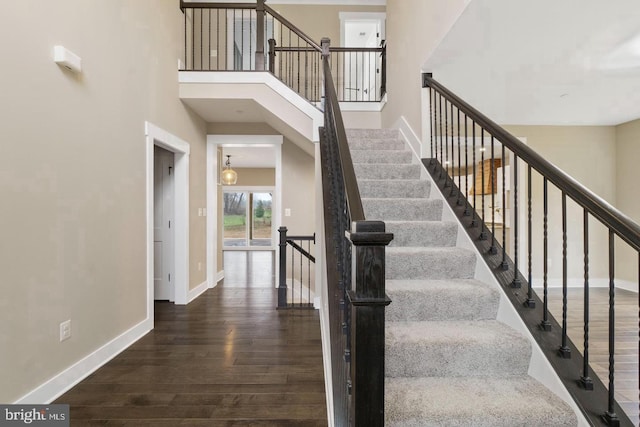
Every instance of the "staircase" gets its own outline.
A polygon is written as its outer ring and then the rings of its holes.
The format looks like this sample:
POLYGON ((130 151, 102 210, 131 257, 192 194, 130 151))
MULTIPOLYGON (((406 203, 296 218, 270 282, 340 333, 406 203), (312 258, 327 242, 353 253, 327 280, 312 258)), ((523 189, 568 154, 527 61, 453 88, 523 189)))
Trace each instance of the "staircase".
POLYGON ((386 312, 386 364, 385 426, 577 426, 577 418, 569 406, 528 374, 531 351, 530 343, 525 337, 496 319, 501 292, 497 285, 475 280, 476 262, 481 262, 474 251, 456 246, 458 223, 442 221, 443 209, 442 200, 431 197, 431 178, 421 177, 421 167, 396 130, 375 130, 348 129, 347 134, 366 218, 385 221, 389 232, 394 233, 394 239, 386 251, 386 290, 392 301, 386 312))

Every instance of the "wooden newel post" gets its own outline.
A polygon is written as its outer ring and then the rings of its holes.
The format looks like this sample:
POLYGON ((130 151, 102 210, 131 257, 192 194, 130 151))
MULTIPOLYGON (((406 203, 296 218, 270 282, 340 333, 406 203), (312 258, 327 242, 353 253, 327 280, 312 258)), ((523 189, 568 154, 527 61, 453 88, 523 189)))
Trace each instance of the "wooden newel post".
POLYGON ((265 38, 264 40, 265 33, 264 29, 265 15, 265 8, 264 4, 265 0, 257 0, 256 9, 256 41, 255 64, 255 70, 259 70, 261 71, 265 69, 265 58, 264 54, 265 38))
POLYGON ((276 54, 275 50, 276 44, 276 40, 272 38, 268 40, 268 67, 269 67, 268 71, 272 73, 275 73, 275 64, 276 54))
POLYGON ((385 223, 380 221, 353 221, 349 237, 353 245, 352 250, 352 289, 347 293, 351 308, 351 374, 352 392, 351 419, 354 426, 384 427, 385 335, 385 308, 391 301, 385 294, 385 248, 393 238, 393 234, 385 232, 385 223))
POLYGON ((279 236, 279 275, 278 298, 278 308, 287 308, 287 296, 286 273, 286 257, 287 235, 287 227, 282 226, 278 228, 279 236))

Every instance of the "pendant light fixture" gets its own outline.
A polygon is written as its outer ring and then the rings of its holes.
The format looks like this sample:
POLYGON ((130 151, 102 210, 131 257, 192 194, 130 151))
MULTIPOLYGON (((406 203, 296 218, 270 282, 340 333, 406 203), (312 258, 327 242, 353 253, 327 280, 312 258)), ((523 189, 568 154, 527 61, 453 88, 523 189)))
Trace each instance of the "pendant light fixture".
POLYGON ((232 169, 231 168, 230 159, 231 155, 226 155, 227 159, 225 163, 225 168, 222 172, 222 183, 225 185, 232 185, 236 184, 237 180, 237 172, 232 169))

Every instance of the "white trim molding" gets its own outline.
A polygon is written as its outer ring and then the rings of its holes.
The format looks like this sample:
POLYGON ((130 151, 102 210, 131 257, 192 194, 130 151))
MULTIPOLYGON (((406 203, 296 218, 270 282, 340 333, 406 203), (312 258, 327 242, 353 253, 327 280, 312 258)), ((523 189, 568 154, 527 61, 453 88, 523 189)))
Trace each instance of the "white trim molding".
POLYGON ((196 287, 188 291, 188 297, 187 302, 190 303, 202 294, 209 288, 207 280, 206 280, 196 287))
POLYGON ((188 267, 189 257, 189 158, 190 148, 188 143, 149 122, 145 122, 146 148, 147 163, 146 168, 146 218, 147 232, 146 236, 147 258, 147 317, 153 319, 154 290, 153 277, 153 233, 154 211, 154 146, 156 145, 174 153, 175 185, 175 267, 175 304, 188 304, 189 271, 188 267))
POLYGON ((127 331, 107 343, 92 353, 82 359, 14 402, 16 404, 46 404, 50 403, 76 385, 102 366, 111 360, 154 328, 152 318, 147 318, 127 331))

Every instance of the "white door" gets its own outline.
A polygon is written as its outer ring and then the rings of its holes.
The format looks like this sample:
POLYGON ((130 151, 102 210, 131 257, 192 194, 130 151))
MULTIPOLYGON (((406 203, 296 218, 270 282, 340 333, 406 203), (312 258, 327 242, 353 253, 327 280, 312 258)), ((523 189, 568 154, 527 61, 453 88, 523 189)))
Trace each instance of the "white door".
MULTIPOLYGON (((345 101, 374 101, 379 92, 380 76, 380 56, 372 52, 354 52, 346 54, 344 61, 345 101)), ((363 47, 372 48, 379 47, 383 38, 383 21, 378 19, 349 19, 343 21, 343 47, 363 47)))
POLYGON ((154 299, 174 301, 175 297, 174 280, 175 282, 174 267, 174 216, 174 154, 155 145, 154 150, 154 299))

